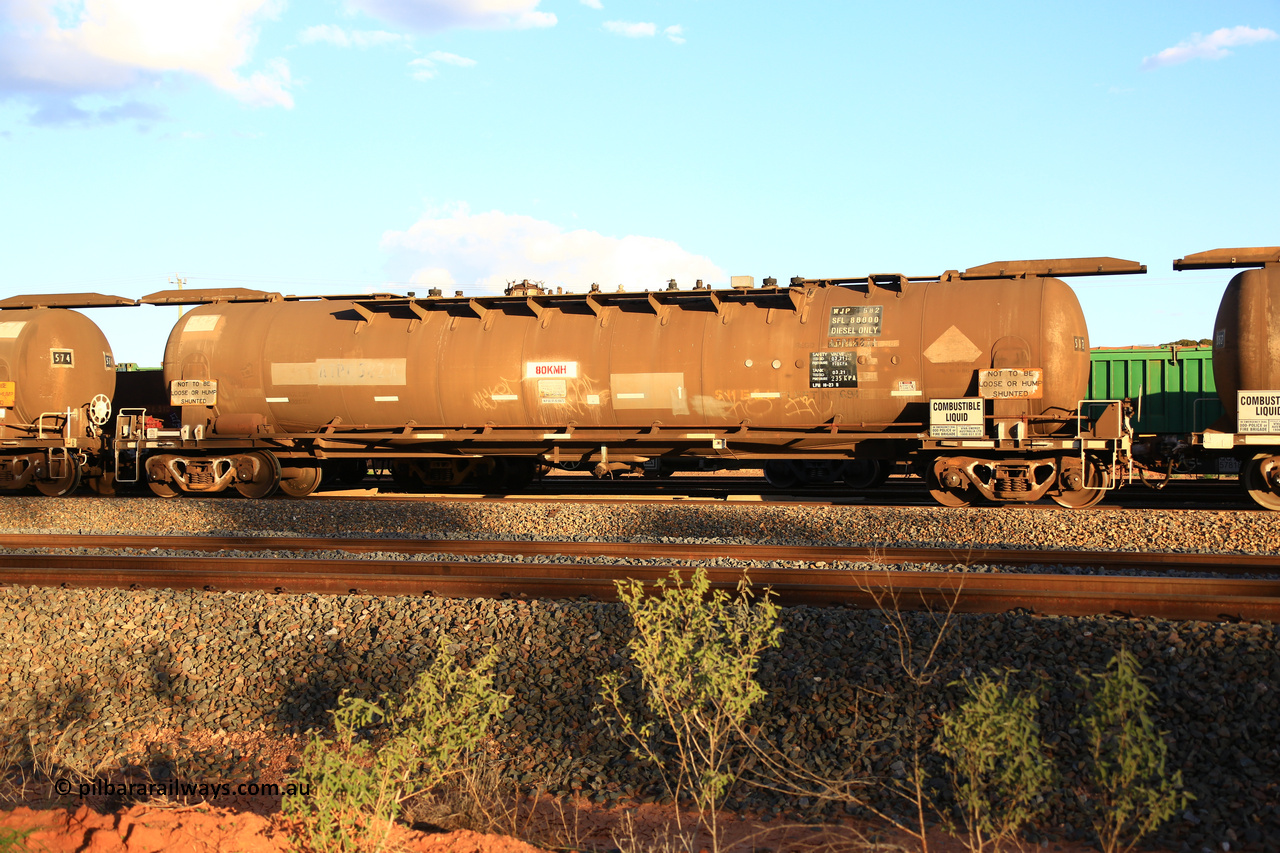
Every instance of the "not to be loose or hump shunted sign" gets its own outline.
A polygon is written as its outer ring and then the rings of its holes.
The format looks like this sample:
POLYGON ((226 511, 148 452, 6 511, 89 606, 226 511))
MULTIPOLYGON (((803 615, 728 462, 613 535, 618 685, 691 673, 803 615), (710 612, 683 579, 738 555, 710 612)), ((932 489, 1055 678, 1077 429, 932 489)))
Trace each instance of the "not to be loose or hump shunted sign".
POLYGON ((980 396, 987 399, 1043 398, 1043 370, 1036 368, 1001 368, 1001 369, 978 370, 978 388, 980 396))
POLYGON ((173 380, 170 387, 171 397, 171 405, 177 406, 192 405, 217 405, 217 380, 173 380))
POLYGON ((982 398, 957 398, 943 399, 930 399, 930 416, 929 435, 933 438, 982 438, 984 434, 984 424, 985 404, 982 398))

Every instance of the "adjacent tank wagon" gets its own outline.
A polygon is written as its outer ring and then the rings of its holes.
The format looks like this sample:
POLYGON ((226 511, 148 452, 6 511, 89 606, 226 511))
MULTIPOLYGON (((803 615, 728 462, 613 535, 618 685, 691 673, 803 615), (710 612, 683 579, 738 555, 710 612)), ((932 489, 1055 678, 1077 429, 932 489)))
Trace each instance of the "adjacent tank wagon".
POLYGON ((68 309, 133 304, 131 300, 97 294, 21 295, 0 301, 0 489, 13 490, 33 485, 45 495, 62 496, 76 489, 83 477, 99 488, 109 488, 111 462, 106 457, 106 424, 111 415, 111 401, 115 386, 115 365, 110 345, 97 325, 85 315, 68 309))
POLYGON ((1219 249, 1190 255, 1174 262, 1174 270, 1215 269, 1241 269, 1226 286, 1214 324, 1213 343, 1213 371, 1219 398, 1226 414, 1208 429, 1192 435, 1192 443, 1200 455, 1210 458, 1230 458, 1239 463, 1243 484, 1253 501, 1268 509, 1280 511, 1280 247, 1219 249))

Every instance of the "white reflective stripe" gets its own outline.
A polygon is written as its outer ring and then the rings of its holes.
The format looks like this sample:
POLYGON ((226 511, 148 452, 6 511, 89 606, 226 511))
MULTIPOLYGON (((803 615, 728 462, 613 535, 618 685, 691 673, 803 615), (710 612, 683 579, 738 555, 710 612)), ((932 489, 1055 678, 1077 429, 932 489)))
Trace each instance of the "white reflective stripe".
POLYGON ((688 439, 713 439, 718 436, 714 433, 690 433, 685 436, 688 439))
POLYGON ((518 399, 518 396, 513 394, 491 394, 491 400, 496 401, 513 401, 518 399))
POLYGON ((631 393, 621 393, 614 395, 618 399, 644 399, 646 395, 642 392, 633 392, 631 393))
POLYGON ((374 399, 375 402, 399 402, 399 396, 375 396, 374 399))
POLYGON ((419 439, 444 439, 444 433, 416 433, 411 437, 419 439))
POLYGON ((756 399, 772 399, 780 397, 780 392, 773 391, 775 392, 752 392, 749 397, 756 399))
POLYGON ((268 397, 264 400, 269 403, 286 403, 290 401, 288 397, 268 397))
POLYGON ((567 433, 547 433, 543 435, 543 439, 566 439, 571 438, 571 434, 567 433))

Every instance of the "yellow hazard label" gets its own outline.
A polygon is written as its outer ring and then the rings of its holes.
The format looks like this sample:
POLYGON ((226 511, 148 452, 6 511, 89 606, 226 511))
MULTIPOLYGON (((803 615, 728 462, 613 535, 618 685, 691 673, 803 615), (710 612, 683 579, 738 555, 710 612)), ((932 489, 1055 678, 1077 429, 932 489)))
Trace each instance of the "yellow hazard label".
POLYGON ((16 404, 16 383, 12 381, 0 381, 0 407, 13 408, 16 404))

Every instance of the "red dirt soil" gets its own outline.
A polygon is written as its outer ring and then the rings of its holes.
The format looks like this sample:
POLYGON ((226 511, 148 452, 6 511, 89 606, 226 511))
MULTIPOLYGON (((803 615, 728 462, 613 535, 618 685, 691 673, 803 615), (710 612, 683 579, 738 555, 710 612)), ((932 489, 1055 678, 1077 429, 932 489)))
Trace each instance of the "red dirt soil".
MULTIPOLYGON (((177 850, 205 853, 284 853, 309 849, 291 841, 292 822, 277 814, 267 816, 201 804, 148 806, 138 803, 125 810, 103 814, 84 805, 73 811, 61 809, 36 810, 26 807, 0 813, 0 828, 27 831, 25 849, 34 853, 154 853, 177 850)), ((464 831, 423 833, 396 824, 384 849, 404 853, 538 853, 548 849, 624 850, 676 853, 687 849, 671 830, 676 814, 669 807, 646 805, 635 808, 607 810, 585 803, 569 811, 548 799, 542 816, 552 818, 527 827, 540 847, 509 836, 464 831)), ((779 822, 761 823, 724 816, 725 850, 760 850, 834 853, 876 850, 919 850, 919 841, 864 825, 804 826, 779 822)), ((965 853, 960 839, 931 833, 929 843, 930 853, 965 853)), ((1021 850, 1079 853, 1093 849, 1081 844, 1054 843, 1045 848, 1024 844, 1021 850)), ((701 842, 693 853, 706 853, 706 845, 701 842)))

